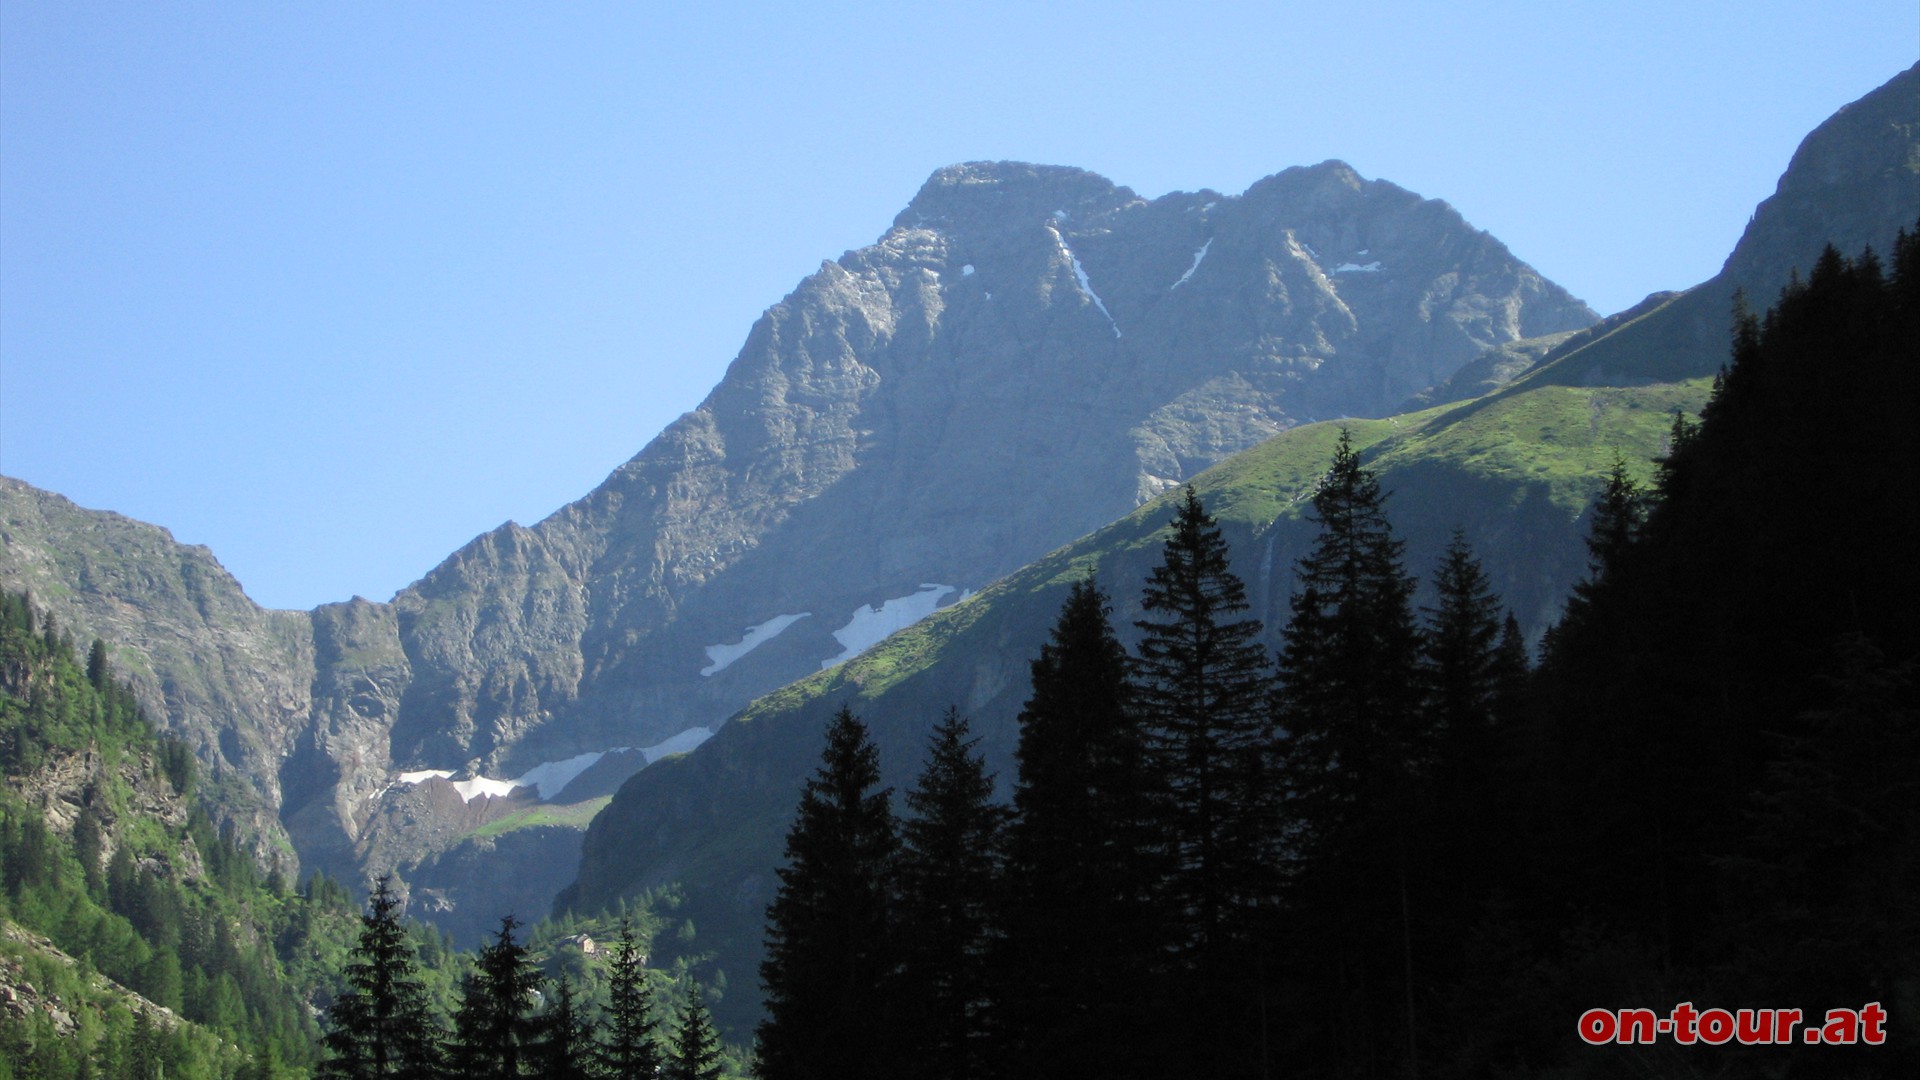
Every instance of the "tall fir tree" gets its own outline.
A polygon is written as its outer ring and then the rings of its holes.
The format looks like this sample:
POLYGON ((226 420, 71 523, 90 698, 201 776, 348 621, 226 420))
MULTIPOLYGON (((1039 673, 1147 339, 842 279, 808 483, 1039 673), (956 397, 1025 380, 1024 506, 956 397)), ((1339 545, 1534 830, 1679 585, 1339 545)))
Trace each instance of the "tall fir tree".
POLYGON ((1132 698, 1148 734, 1149 767, 1161 776, 1163 797, 1157 817, 1168 855, 1170 869, 1160 893, 1175 949, 1175 987, 1186 1068, 1224 1076, 1245 1075, 1264 1068, 1269 1012, 1264 991, 1266 957, 1262 928, 1277 895, 1275 805, 1271 768, 1273 670, 1256 621, 1243 617, 1249 608, 1242 581, 1231 571, 1226 540, 1190 486, 1179 505, 1162 557, 1143 590, 1139 647, 1131 671, 1132 698))
POLYGON ((690 990, 688 1001, 681 1013, 671 1053, 663 1070, 664 1080, 719 1080, 721 1073, 721 1051, 719 1039, 699 988, 696 983, 690 990))
POLYGON ((994 966, 998 1006, 993 1038, 1006 1075, 1065 1075, 1077 1068, 1095 1076, 1128 1077, 1160 1074, 1154 1054, 1165 1004, 1157 999, 1170 940, 1157 901, 1167 865, 1155 823, 1157 778, 1149 769, 1139 713, 1131 705, 1127 654, 1112 630, 1108 598, 1090 578, 1073 584, 1046 645, 1031 665, 1031 694, 1019 716, 1018 773, 1000 904, 1001 934, 994 966))
MULTIPOLYGON (((1589 551, 1588 577, 1575 586, 1575 597, 1582 602, 1589 602, 1599 584, 1615 571, 1625 554, 1639 534, 1646 515, 1646 497, 1628 469, 1624 457, 1616 456, 1606 475, 1604 486, 1593 504, 1586 543, 1589 551)), ((1675 480, 1668 478, 1665 485, 1671 486, 1675 480)))
POLYGON ((1232 938, 1231 923, 1269 895, 1266 752, 1270 739, 1271 663, 1259 640, 1259 621, 1239 617, 1249 610, 1242 581, 1230 570, 1227 544, 1190 486, 1172 523, 1173 530, 1143 592, 1144 617, 1134 623, 1142 636, 1131 672, 1132 697, 1146 726, 1150 763, 1166 785, 1164 823, 1175 863, 1166 898, 1183 930, 1179 944, 1200 954, 1232 938))
POLYGON ((1412 915, 1410 938, 1421 947, 1416 967, 1437 972, 1460 971, 1466 964, 1464 936, 1456 928, 1476 924, 1482 899, 1516 874, 1510 855, 1514 821, 1521 817, 1516 722, 1526 671, 1525 648, 1515 619, 1503 607, 1462 532, 1457 528, 1433 576, 1434 605, 1425 608, 1420 650, 1426 727, 1434 738, 1433 770, 1428 795, 1417 808, 1411 827, 1410 876, 1424 884, 1421 901, 1412 915))
POLYGON ((899 1063, 901 1075, 949 1080, 981 1075, 989 1002, 987 961, 995 930, 992 922, 1006 809, 991 800, 995 781, 976 752, 968 721, 951 707, 931 735, 927 764, 904 800, 912 814, 902 823, 895 930, 900 967, 894 978, 900 1007, 899 1034, 910 1055, 899 1063))
POLYGON ((362 919, 360 938, 343 973, 348 989, 329 1009, 330 1029, 323 1040, 328 1056, 321 1075, 342 1080, 391 1077, 403 1080, 433 1080, 440 1065, 439 1025, 431 1015, 427 993, 418 975, 416 958, 399 917, 400 900, 391 890, 390 876, 378 878, 362 919))
POLYGON ((1332 465, 1313 501, 1311 517, 1322 527, 1312 549, 1296 566, 1298 582, 1282 638, 1278 702, 1290 852, 1295 864, 1289 925, 1299 970, 1324 988, 1310 995, 1321 1014, 1295 1028, 1305 1036, 1336 1041, 1349 1066, 1380 1074, 1389 1060, 1413 1061, 1414 1007, 1410 830, 1433 749, 1421 708, 1420 643, 1412 612, 1413 580, 1403 569, 1403 546, 1386 518, 1383 493, 1343 429, 1332 465), (1403 1016, 1398 1037, 1382 1017, 1403 1016))
POLYGON ((456 1016, 453 1044, 449 1055, 452 1071, 464 1080, 518 1080, 535 1029, 532 1011, 541 978, 531 962, 525 947, 513 939, 519 922, 511 915, 505 917, 495 938, 480 950, 471 973, 467 976, 456 1016))
POLYGON ((1403 545, 1390 528, 1377 478, 1362 463, 1343 429, 1332 466, 1313 502, 1312 518, 1322 527, 1314 547, 1296 566, 1298 586, 1290 601, 1291 619, 1282 632, 1280 713, 1292 824, 1300 833, 1295 850, 1312 857, 1325 839, 1357 815, 1385 810, 1385 797, 1401 798, 1425 766, 1432 749, 1420 726, 1420 640, 1412 614, 1413 579, 1403 569, 1403 545))
POLYGON ((545 1007, 535 1020, 525 1058, 532 1074, 544 1080, 598 1080, 594 1073, 594 1032, 589 1019, 578 1003, 571 979, 563 975, 554 982, 545 1007))
POLYGON ((786 864, 777 871, 780 884, 768 911, 767 953, 760 970, 768 1014, 758 1027, 761 1076, 766 1080, 861 1080, 889 1073, 883 1019, 891 1008, 884 989, 894 967, 889 922, 891 883, 898 840, 888 790, 879 790, 879 758, 864 724, 844 705, 829 722, 821 767, 805 784, 786 846, 786 864))
POLYGON ((654 1080, 663 1065, 645 961, 638 949, 630 921, 623 918, 611 956, 605 1026, 596 1057, 600 1074, 606 1080, 654 1080))
POLYGON ((1496 755, 1493 742, 1497 716, 1513 658, 1510 647, 1503 649, 1503 630, 1509 617, 1492 591, 1491 583, 1460 530, 1456 529, 1433 577, 1436 604, 1423 609, 1426 624, 1420 638, 1420 658, 1428 726, 1438 734, 1440 766, 1443 770, 1471 770, 1491 766, 1496 755))

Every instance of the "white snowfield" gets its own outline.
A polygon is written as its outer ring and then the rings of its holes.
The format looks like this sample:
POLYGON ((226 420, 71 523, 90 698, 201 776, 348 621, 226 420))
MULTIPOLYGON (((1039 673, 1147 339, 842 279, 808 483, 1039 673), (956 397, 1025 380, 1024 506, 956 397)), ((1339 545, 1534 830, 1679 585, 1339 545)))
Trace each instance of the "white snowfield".
POLYGON ((1211 236, 1195 254, 1191 265, 1170 288, 1170 291, 1179 287, 1188 281, 1199 267, 1210 249, 1213 240, 1211 236))
MULTIPOLYGON (((842 648, 842 653, 821 662, 822 669, 830 668, 853 658, 892 634, 932 614, 940 605, 940 600, 957 589, 953 586, 934 583, 923 583, 918 592, 856 609, 846 625, 833 633, 842 648)), ((973 594, 969 591, 959 596, 962 601, 973 594)))
POLYGON ((810 611, 796 614, 783 614, 746 629, 743 636, 738 642, 705 646, 705 651, 711 663, 700 671, 700 675, 710 677, 725 669, 767 641, 771 640, 799 620, 810 616, 810 611))
MULTIPOLYGON (((1053 236, 1061 251, 1067 256, 1080 291, 1108 320, 1116 338, 1123 337, 1122 330, 1100 297, 1094 292, 1084 268, 1057 228, 1050 224, 1046 227, 1053 236)), ((1056 212, 1056 217, 1061 217, 1064 212, 1056 212)))
POLYGON ((1337 274, 1348 273, 1373 273, 1382 271, 1382 264, 1378 260, 1363 265, 1350 262, 1345 262, 1335 267, 1333 272, 1337 274))
POLYGON ((648 764, 669 756, 693 750, 710 738, 713 733, 711 729, 704 727, 693 727, 685 730, 660 743, 640 749, 640 752, 648 764))
MULTIPOLYGON (((465 803, 482 796, 505 797, 520 788, 533 788, 537 798, 547 801, 557 796, 575 779, 607 754, 634 750, 630 747, 617 747, 610 750, 580 754, 560 761, 542 763, 515 779, 501 780, 478 776, 465 780, 453 781, 454 770, 439 769, 402 772, 387 790, 403 785, 415 785, 433 779, 448 780, 465 803)), ((637 750, 647 765, 662 758, 694 749, 711 737, 713 731, 704 727, 694 727, 675 734, 663 742, 637 750)))

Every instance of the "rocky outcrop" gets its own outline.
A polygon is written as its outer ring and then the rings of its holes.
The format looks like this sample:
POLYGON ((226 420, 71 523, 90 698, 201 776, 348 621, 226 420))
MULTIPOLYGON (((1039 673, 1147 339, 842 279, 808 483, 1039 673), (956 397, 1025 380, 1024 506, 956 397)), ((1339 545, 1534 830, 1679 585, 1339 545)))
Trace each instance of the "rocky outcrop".
POLYGON ((280 822, 280 766, 309 722, 313 666, 311 632, 306 614, 262 610, 205 547, 178 544, 167 530, 108 512, 83 509, 61 496, 0 476, 0 589, 25 592, 78 642, 82 655, 93 638, 108 642, 114 674, 130 683, 151 720, 189 741, 210 776, 222 810, 255 845, 261 860, 294 870, 293 849, 280 822))
POLYGON ((1754 312, 1766 310, 1797 271, 1804 275, 1827 244, 1850 256, 1867 249, 1887 253, 1899 231, 1920 228, 1920 64, 1916 64, 1859 100, 1842 108, 1802 140, 1772 196, 1759 204, 1734 250, 1717 276, 1663 302, 1639 305, 1646 313, 1618 327, 1619 332, 1596 335, 1578 349, 1560 349, 1540 362, 1532 378, 1573 385, 1628 385, 1712 374, 1726 359, 1736 293, 1743 293, 1754 312))
POLYGON ((586 497, 531 528, 510 523, 472 542, 383 608, 323 609, 314 615, 314 718, 286 772, 288 821, 308 857, 365 874, 430 856, 430 816, 386 813, 399 769, 504 777, 584 752, 653 744, 687 728, 716 726, 749 702, 1099 526, 1203 468, 1307 419, 1382 412, 1494 345, 1588 325, 1594 315, 1446 207, 1332 162, 1275 175, 1237 198, 1205 192, 1147 200, 1084 170, 1003 163, 959 164, 934 174, 878 242, 825 264, 758 321, 718 388, 586 497))

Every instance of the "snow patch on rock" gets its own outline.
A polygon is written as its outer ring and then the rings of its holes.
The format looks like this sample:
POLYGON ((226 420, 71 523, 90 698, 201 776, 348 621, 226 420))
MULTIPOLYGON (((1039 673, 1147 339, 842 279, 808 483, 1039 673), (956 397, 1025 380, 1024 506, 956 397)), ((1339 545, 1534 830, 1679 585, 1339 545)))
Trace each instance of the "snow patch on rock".
POLYGON ((1348 273, 1374 273, 1382 271, 1382 264, 1378 260, 1363 265, 1350 262, 1342 263, 1334 268, 1333 273, 1337 274, 1348 273))
POLYGON ((685 730, 660 743, 640 749, 640 751, 648 765, 664 757, 693 750, 710 738, 713 732, 705 727, 693 727, 685 730))
POLYGON ((1191 265, 1170 288, 1170 291, 1177 288, 1188 281, 1204 260, 1213 241, 1211 236, 1195 254, 1191 265))
MULTIPOLYGON (((531 788, 536 797, 543 801, 554 799, 574 780, 608 754, 632 751, 632 747, 616 747, 606 751, 588 752, 558 761, 542 763, 510 781, 477 776, 466 780, 451 780, 456 770, 440 769, 418 770, 401 773, 386 790, 423 783, 434 779, 447 780, 465 803, 479 797, 505 797, 522 788, 531 788)), ((692 750, 706 741, 713 733, 708 727, 695 727, 679 732, 660 743, 637 750, 647 765, 663 758, 692 750)))
POLYGON ((854 611, 848 623, 833 635, 842 647, 842 653, 821 662, 822 669, 833 667, 860 654, 894 633, 932 614, 939 606, 940 600, 957 589, 953 586, 924 582, 918 592, 884 601, 880 604, 862 607, 854 611))
POLYGON ((810 612, 794 614, 784 614, 747 628, 739 641, 729 644, 718 644, 705 646, 705 651, 710 661, 709 665, 700 671, 700 675, 710 677, 725 669, 767 641, 771 640, 800 619, 808 617, 810 612))
POLYGON ((533 787, 538 797, 545 801, 555 797, 576 777, 601 759, 605 752, 590 752, 555 762, 543 763, 511 782, 516 787, 533 787))
POLYGON ((1053 236, 1059 248, 1069 261, 1079 290, 1108 320, 1116 338, 1123 337, 1122 331, 1102 300, 1092 288, 1089 278, 1082 265, 1058 229, 1049 224, 1048 229, 1053 236))
POLYGON ((961 269, 962 276, 967 277, 971 276, 976 272, 975 267, 971 264, 965 264, 961 269))
POLYGON ((464 802, 471 802, 474 798, 483 796, 496 797, 506 797, 520 784, 509 780, 496 780, 480 776, 468 780, 453 781, 452 785, 464 802))

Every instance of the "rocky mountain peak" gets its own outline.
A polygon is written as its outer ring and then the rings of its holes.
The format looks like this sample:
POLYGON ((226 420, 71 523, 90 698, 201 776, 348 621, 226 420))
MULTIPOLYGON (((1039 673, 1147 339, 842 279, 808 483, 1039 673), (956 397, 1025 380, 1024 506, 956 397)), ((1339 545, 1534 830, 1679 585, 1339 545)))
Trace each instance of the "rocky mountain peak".
POLYGON ((896 229, 946 225, 987 220, 1008 224, 1042 220, 1057 211, 1083 215, 1104 212, 1138 199, 1132 192, 1095 173, 1077 168, 1008 161, 960 163, 936 169, 893 223, 896 229))
MULTIPOLYGON (((327 605, 286 642, 293 692, 268 754, 250 756, 306 864, 349 878, 398 869, 414 887, 440 890, 442 923, 461 924, 461 883, 432 880, 436 866, 470 865, 452 849, 531 803, 587 796, 556 779, 578 765, 603 794, 648 760, 644 750, 696 741, 759 696, 847 658, 1207 468, 1296 424, 1343 415, 1379 415, 1499 343, 1589 325, 1595 314, 1445 207, 1332 162, 1277 174, 1238 196, 1182 192, 1149 201, 1087 170, 1012 162, 970 162, 937 170, 880 239, 828 262, 760 316, 719 386, 584 498, 531 527, 508 523, 471 541, 387 604, 327 605)), ((480 930, 498 913, 482 908, 467 929, 480 930)))

